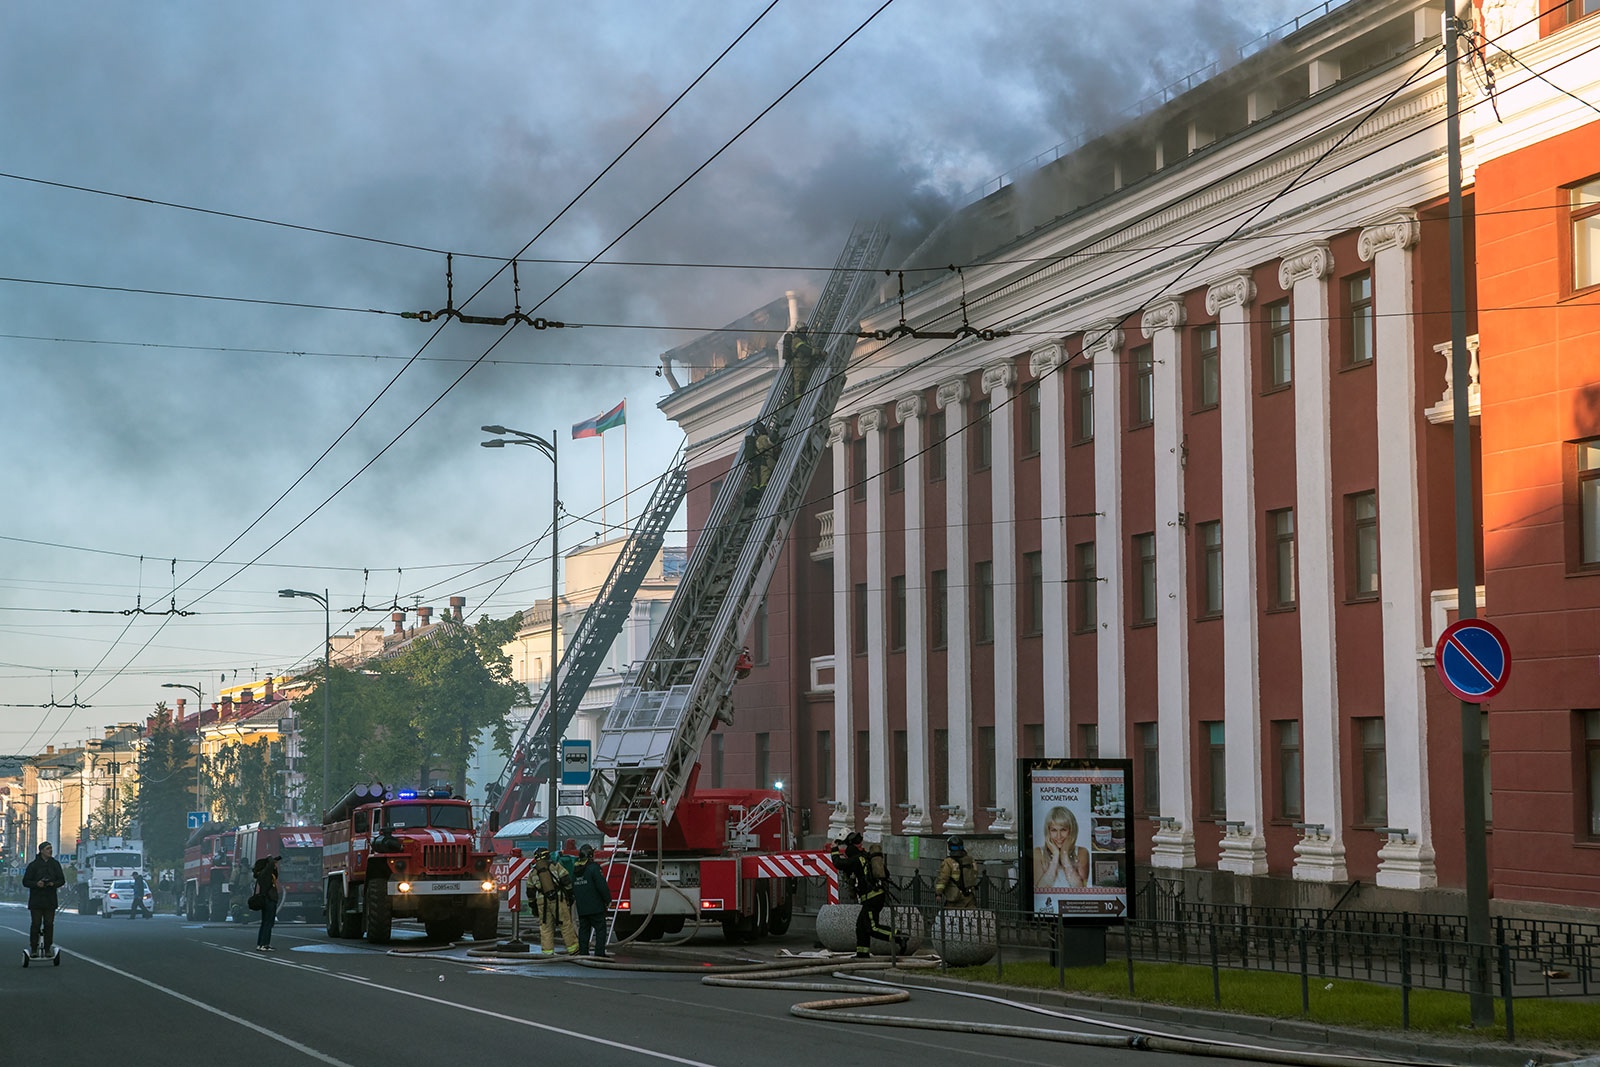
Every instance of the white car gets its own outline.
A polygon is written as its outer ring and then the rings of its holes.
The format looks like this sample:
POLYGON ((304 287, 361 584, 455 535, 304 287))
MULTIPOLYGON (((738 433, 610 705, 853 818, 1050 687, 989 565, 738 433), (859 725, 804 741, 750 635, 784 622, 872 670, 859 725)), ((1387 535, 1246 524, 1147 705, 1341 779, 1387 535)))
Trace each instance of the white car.
MULTIPOLYGON (((118 879, 113 881, 102 899, 100 911, 101 915, 107 917, 123 911, 133 911, 134 881, 130 879, 118 879)), ((153 898, 147 883, 143 896, 144 915, 147 919, 153 915, 153 898)))

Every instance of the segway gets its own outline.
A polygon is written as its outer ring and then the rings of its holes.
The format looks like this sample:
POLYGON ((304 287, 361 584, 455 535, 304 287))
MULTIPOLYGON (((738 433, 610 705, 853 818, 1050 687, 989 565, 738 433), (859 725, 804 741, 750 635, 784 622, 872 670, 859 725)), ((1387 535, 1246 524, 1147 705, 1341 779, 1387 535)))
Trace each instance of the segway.
POLYGON ((24 947, 22 954, 22 967, 27 968, 34 963, 42 964, 47 961, 53 966, 59 967, 62 961, 62 952, 59 946, 52 946, 48 953, 41 949, 36 955, 24 947))

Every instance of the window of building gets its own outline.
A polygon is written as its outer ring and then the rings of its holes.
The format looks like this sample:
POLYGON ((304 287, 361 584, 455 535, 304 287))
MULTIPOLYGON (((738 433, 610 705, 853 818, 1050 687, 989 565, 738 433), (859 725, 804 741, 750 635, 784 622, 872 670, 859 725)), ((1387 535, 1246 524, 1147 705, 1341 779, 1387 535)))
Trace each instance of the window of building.
POLYGON ((1218 618, 1223 612, 1223 562, 1222 525, 1220 521, 1211 521, 1198 524, 1197 530, 1198 572, 1200 588, 1198 598, 1201 618, 1218 618))
POLYGON ((948 576, 946 570, 935 570, 930 575, 928 612, 929 611, 931 647, 935 649, 947 648, 948 643, 948 609, 949 605, 948 588, 948 576))
POLYGON ((933 795, 935 804, 943 808, 950 804, 950 750, 948 729, 940 728, 933 730, 933 795))
POLYGON ((1270 389, 1281 388, 1292 383, 1293 363, 1293 344, 1291 302, 1286 299, 1268 304, 1265 309, 1268 337, 1267 353, 1268 351, 1266 387, 1270 389))
POLYGON ((1575 442, 1571 447, 1575 460, 1576 473, 1569 481, 1569 507, 1576 512, 1576 520, 1568 525, 1575 535, 1577 568, 1600 567, 1600 439, 1575 442))
POLYGON ((1130 364, 1131 374, 1129 429, 1147 426, 1153 422, 1154 406, 1154 362, 1152 345, 1143 345, 1132 350, 1130 364))
POLYGON ((1269 602, 1273 609, 1291 609, 1296 603, 1296 544, 1293 508, 1271 510, 1267 513, 1268 545, 1271 554, 1268 568, 1269 602))
POLYGON ((1044 728, 1042 724, 1023 724, 1021 728, 1022 734, 1022 748, 1021 755, 1026 758, 1040 758, 1045 756, 1044 747, 1044 728))
POLYGON ((997 807, 995 761, 996 749, 995 728, 991 726, 979 726, 977 730, 977 804, 984 809, 997 807))
POLYGON ((1195 405, 1197 409, 1205 409, 1217 406, 1220 398, 1220 331, 1216 324, 1198 326, 1195 332, 1196 358, 1194 386, 1195 390, 1195 405))
POLYGON ((894 730, 891 735, 893 760, 892 775, 892 802, 897 808, 903 808, 908 802, 908 778, 909 774, 908 735, 907 730, 894 730))
POLYGON ((973 599, 973 622, 974 642, 979 643, 993 642, 995 629, 994 602, 994 581, 992 561, 981 561, 974 564, 973 599))
POLYGON ((1073 376, 1076 422, 1076 441, 1081 443, 1093 440, 1095 430, 1093 398, 1094 389, 1092 364, 1074 368, 1073 376))
POLYGON ((1345 290, 1348 334, 1346 352, 1346 363, 1353 366, 1368 363, 1375 357, 1375 321, 1373 312, 1372 279, 1370 272, 1364 272, 1345 279, 1345 290))
POLYGON ((852 620, 853 650, 856 655, 865 655, 868 650, 867 617, 868 613, 868 588, 866 583, 857 583, 854 587, 854 610, 852 620))
POLYGON ((758 731, 755 735, 755 769, 757 788, 766 789, 772 788, 771 763, 771 740, 770 733, 758 731))
POLYGON ((1226 818, 1226 751, 1224 722, 1218 721, 1200 723, 1206 747, 1206 795, 1209 805, 1209 815, 1220 818, 1226 818))
POLYGON ((1300 820, 1303 816, 1303 789, 1300 722, 1296 720, 1285 720, 1272 723, 1276 738, 1277 762, 1277 813, 1280 818, 1288 820, 1300 820))
POLYGON ((1097 724, 1083 724, 1078 727, 1079 741, 1078 751, 1080 758, 1094 759, 1099 758, 1099 737, 1097 724))
POLYGON ((889 428, 886 435, 887 463, 885 475, 889 492, 903 491, 904 485, 905 439, 905 429, 903 425, 897 425, 889 428))
POLYGON ((855 799, 862 802, 871 800, 871 757, 870 734, 869 730, 858 730, 856 734, 855 769, 855 799))
POLYGON ((1074 577, 1075 607, 1078 632, 1093 630, 1097 624, 1097 602, 1098 578, 1096 568, 1096 545, 1092 541, 1077 544, 1074 548, 1074 577))
MULTIPOLYGON (((832 780, 833 758, 831 742, 831 730, 817 730, 815 742, 816 764, 815 769, 816 791, 818 799, 832 799, 832 780)), ((713 733, 713 737, 719 736, 713 733)))
POLYGON ((929 481, 943 480, 946 472, 946 417, 943 411, 930 413, 927 419, 928 441, 926 452, 926 463, 929 481))
POLYGON ((1589 709, 1579 712, 1582 720, 1582 762, 1586 783, 1586 818, 1587 836, 1591 838, 1600 838, 1600 710, 1589 709))
POLYGON ((1349 552, 1350 578, 1349 599, 1373 599, 1379 593, 1378 521, 1375 491, 1349 495, 1346 499, 1346 507, 1350 547, 1349 552))
POLYGON ((1135 586, 1132 599, 1134 610, 1133 623, 1138 624, 1153 623, 1156 619, 1156 561, 1155 538, 1153 532, 1132 536, 1132 556, 1135 562, 1135 586))
POLYGON ((1024 587, 1022 628, 1024 636, 1035 636, 1043 633, 1043 603, 1044 602, 1042 552, 1028 552, 1023 555, 1023 567, 1024 587))
POLYGON ((889 613, 890 647, 892 651, 905 651, 907 636, 907 592, 905 575, 890 577, 889 598, 889 613))
POLYGON ((867 493, 867 441, 863 438, 856 438, 851 441, 851 496, 854 501, 865 501, 867 493))
POLYGON ((1593 179, 1569 190, 1569 216, 1572 268, 1570 279, 1573 292, 1600 285, 1600 179, 1593 179))
POLYGON ((974 471, 988 470, 992 464, 993 449, 991 403, 987 398, 973 403, 969 432, 971 439, 971 463, 974 471))
POLYGON ((724 784, 724 751, 726 736, 718 732, 711 735, 710 770, 711 784, 713 788, 721 788, 724 784))
POLYGON ((1140 794, 1143 813, 1160 814, 1160 775, 1158 725, 1152 722, 1136 724, 1135 728, 1139 751, 1139 770, 1142 780, 1140 794))
POLYGON ((1387 778, 1384 722, 1383 718, 1357 718, 1354 722, 1360 746, 1360 778, 1361 822, 1373 826, 1386 825, 1388 820, 1387 801, 1387 778))
POLYGON ((1025 429, 1026 437, 1024 455, 1037 456, 1042 450, 1042 396, 1041 383, 1035 380, 1024 388, 1025 429))
POLYGON ((763 597, 759 603, 752 626, 752 656, 756 664, 765 665, 770 662, 770 630, 767 598, 763 597))

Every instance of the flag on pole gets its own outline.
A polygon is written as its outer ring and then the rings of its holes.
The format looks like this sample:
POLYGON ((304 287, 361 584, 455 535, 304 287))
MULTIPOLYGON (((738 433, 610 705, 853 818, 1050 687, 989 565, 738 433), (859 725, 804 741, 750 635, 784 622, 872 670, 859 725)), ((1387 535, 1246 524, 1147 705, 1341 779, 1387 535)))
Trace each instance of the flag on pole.
POLYGON ((622 426, 626 424, 625 399, 610 410, 593 418, 574 424, 572 428, 572 439, 599 437, 607 430, 622 426))

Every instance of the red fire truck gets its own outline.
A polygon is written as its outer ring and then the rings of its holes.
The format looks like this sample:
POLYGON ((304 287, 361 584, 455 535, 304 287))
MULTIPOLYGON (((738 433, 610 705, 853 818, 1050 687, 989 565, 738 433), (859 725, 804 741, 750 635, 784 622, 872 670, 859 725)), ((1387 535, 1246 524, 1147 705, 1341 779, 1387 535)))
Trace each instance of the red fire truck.
POLYGON ((189 921, 222 921, 227 917, 236 857, 236 831, 205 824, 191 833, 186 845, 183 870, 182 909, 189 921))
POLYGON ((497 934, 500 900, 491 872, 492 852, 474 850, 472 804, 444 789, 392 791, 380 784, 355 786, 326 812, 322 835, 323 907, 329 937, 364 937, 371 943, 388 943, 394 919, 420 919, 432 940, 454 940, 470 929, 476 940, 493 940, 497 934))
POLYGON ((311 922, 321 919, 323 906, 322 831, 320 827, 269 826, 255 823, 237 828, 236 855, 245 867, 252 870, 257 859, 264 856, 279 856, 278 874, 280 897, 278 919, 311 922))

